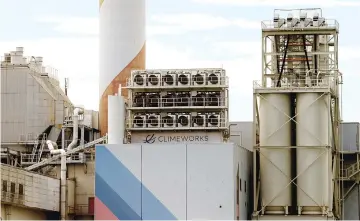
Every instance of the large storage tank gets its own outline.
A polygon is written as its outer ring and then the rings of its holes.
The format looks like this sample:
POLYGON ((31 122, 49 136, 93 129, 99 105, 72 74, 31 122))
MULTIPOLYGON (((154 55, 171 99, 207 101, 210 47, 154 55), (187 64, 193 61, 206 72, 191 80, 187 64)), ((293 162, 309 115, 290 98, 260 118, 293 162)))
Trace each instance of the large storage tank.
POLYGON ((291 206, 291 149, 289 148, 291 145, 291 122, 289 116, 291 115, 290 94, 263 94, 260 106, 260 146, 269 147, 282 147, 281 149, 267 148, 260 149, 260 177, 262 185, 261 184, 262 206, 267 206, 264 213, 271 214, 285 214, 285 206, 291 206))
MULTIPOLYGON (((119 84, 123 87, 126 87, 126 81, 130 76, 131 69, 145 69, 145 0, 101 0, 99 17, 100 27, 99 37, 100 41, 99 46, 99 51, 100 55, 99 62, 99 79, 100 105, 99 109, 100 125, 101 135, 107 134, 108 129, 108 95, 113 95, 117 93, 119 84)), ((126 97, 128 92, 123 88, 122 95, 126 97)))
POLYGON ((331 124, 330 120, 329 99, 328 95, 320 93, 299 93, 297 96, 297 125, 296 138, 298 147, 296 152, 297 158, 297 173, 299 177, 297 179, 297 200, 298 206, 302 207, 302 214, 322 214, 322 207, 329 206, 329 185, 328 183, 329 169, 328 161, 329 153, 328 149, 322 148, 313 148, 315 147, 328 146, 330 143, 330 132, 329 128, 331 124), (311 149, 305 146, 312 147, 311 149))

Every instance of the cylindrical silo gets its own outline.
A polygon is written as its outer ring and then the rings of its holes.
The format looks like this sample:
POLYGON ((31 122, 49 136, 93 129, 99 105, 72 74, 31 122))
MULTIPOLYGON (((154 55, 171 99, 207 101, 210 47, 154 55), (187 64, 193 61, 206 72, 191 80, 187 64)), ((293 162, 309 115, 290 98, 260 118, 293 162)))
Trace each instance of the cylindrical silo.
MULTIPOLYGON (((113 95, 117 92, 119 84, 125 87, 127 78, 129 78, 131 69, 145 69, 145 20, 145 0, 100 0, 100 11, 99 20, 100 24, 99 31, 99 52, 100 56, 99 61, 99 82, 100 102, 99 113, 101 134, 104 135, 108 132, 108 95, 113 95)), ((121 94, 126 98, 127 92, 124 88, 121 94)))
POLYGON ((302 207, 301 212, 303 214, 322 214, 322 207, 329 206, 329 185, 328 175, 329 171, 328 158, 329 151, 327 149, 318 147, 329 145, 330 136, 329 132, 330 122, 330 113, 328 95, 323 95, 320 93, 299 93, 297 96, 297 115, 296 138, 298 147, 296 152, 297 160, 297 174, 299 175, 297 179, 297 206, 302 207))
POLYGON ((291 148, 291 123, 290 119, 291 113, 291 102, 289 94, 263 94, 260 105, 260 146, 265 147, 260 150, 260 171, 262 206, 266 206, 265 211, 266 214, 285 214, 285 206, 291 206, 291 148), (278 149, 273 149, 275 147, 281 147, 278 149), (267 147, 273 147, 273 148, 265 148, 267 147))

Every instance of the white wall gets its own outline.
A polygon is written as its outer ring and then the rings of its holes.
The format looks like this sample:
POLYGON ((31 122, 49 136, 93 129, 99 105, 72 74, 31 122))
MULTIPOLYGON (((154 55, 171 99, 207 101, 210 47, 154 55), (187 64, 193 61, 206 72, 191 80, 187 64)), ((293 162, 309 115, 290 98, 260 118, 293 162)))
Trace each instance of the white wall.
POLYGON ((236 219, 235 205, 236 193, 236 173, 237 163, 234 159, 236 149, 233 145, 225 144, 221 145, 217 144, 209 144, 205 145, 187 145, 187 199, 187 219, 215 219, 232 220, 236 219))
MULTIPOLYGON (((142 184, 156 196, 178 219, 185 220, 187 216, 186 215, 187 210, 186 205, 187 198, 186 191, 186 165, 183 163, 186 162, 186 145, 175 144, 171 146, 167 146, 163 145, 154 147, 149 145, 143 146, 142 153, 142 184)), ((156 211, 146 205, 147 199, 143 195, 142 206, 143 220, 157 216, 156 211)))
MULTIPOLYGON (((239 178, 242 183, 242 189, 239 193, 240 197, 239 208, 240 220, 247 220, 247 209, 244 202, 248 204, 249 192, 249 177, 247 159, 248 151, 233 144, 215 143, 211 144, 156 144, 106 145, 107 149, 111 151, 115 156, 138 180, 142 182, 142 188, 130 187, 121 182, 112 187, 126 203, 135 205, 130 205, 137 213, 142 215, 142 219, 212 219, 235 220, 237 215, 236 195, 237 173, 239 167, 239 178), (128 193, 137 190, 131 199, 127 199, 128 193), (247 186, 245 191, 245 180, 247 186), (164 205, 154 205, 160 203, 164 205)), ((107 161, 96 162, 99 167, 106 167, 107 161)), ((110 169, 116 171, 116 167, 110 169)))

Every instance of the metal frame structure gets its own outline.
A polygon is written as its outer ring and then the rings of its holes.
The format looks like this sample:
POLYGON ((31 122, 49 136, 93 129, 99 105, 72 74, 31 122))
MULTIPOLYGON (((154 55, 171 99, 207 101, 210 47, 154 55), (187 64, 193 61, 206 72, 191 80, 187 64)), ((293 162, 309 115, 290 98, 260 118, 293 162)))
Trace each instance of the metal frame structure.
MULTIPOLYGON (((341 200, 343 204, 344 205, 347 198, 352 191, 356 188, 358 189, 358 192, 360 192, 360 151, 344 151, 342 147, 342 151, 340 152, 341 156, 341 160, 344 164, 341 169, 340 179, 343 183, 342 184, 342 189, 341 200)), ((342 213, 343 211, 343 215, 342 219, 345 220, 345 212, 343 207, 342 213)), ((358 217, 360 220, 360 211, 357 212, 359 212, 358 217)), ((360 200, 360 195, 358 195, 358 200, 360 200)))
MULTIPOLYGON (((81 145, 77 147, 66 152, 67 157, 68 156, 73 154, 84 150, 97 144, 103 143, 107 143, 107 136, 105 136, 100 138, 83 145, 81 145)), ((60 159, 60 155, 54 155, 52 157, 30 166, 25 168, 27 170, 33 170, 38 169, 53 163, 55 161, 60 159)))
POLYGON ((229 83, 224 69, 171 69, 149 70, 133 70, 130 77, 127 82, 128 96, 128 100, 126 108, 126 141, 130 143, 132 133, 148 131, 157 131, 161 132, 168 131, 218 131, 227 136, 229 127, 228 116, 229 103, 228 100, 229 95, 228 92, 229 83), (195 118, 200 115, 204 116, 205 122, 202 126, 194 126, 195 118), (187 116, 188 126, 177 126, 182 115, 187 116), (135 116, 140 116, 144 121, 144 126, 136 126, 135 121, 135 116), (151 116, 155 116, 158 120, 155 126, 150 126, 147 122, 151 116), (211 125, 208 121, 209 117, 213 115, 217 116, 217 124, 211 125), (216 104, 209 104, 211 97, 216 93, 216 104), (171 121, 173 126, 166 125, 169 116, 174 116, 171 121), (203 96, 198 100, 197 95, 203 96), (216 75, 216 80, 211 83, 214 78, 216 75), (141 79, 135 79, 141 77, 141 79))
MULTIPOLYGON (((266 208, 281 192, 276 195, 270 202, 264 205, 260 190, 263 185, 270 185, 262 182, 260 175, 260 158, 267 160, 281 172, 285 174, 278 166, 264 155, 261 150, 280 149, 289 149, 294 150, 307 148, 312 150, 319 149, 323 150, 304 171, 294 173, 287 179, 291 180, 284 189, 292 185, 292 193, 296 192, 296 188, 302 190, 305 194, 310 196, 296 184, 297 178, 309 169, 325 154, 328 158, 327 168, 329 200, 321 209, 318 215, 330 218, 341 218, 341 187, 340 172, 341 168, 339 134, 339 125, 341 121, 341 93, 342 75, 338 69, 338 40, 339 26, 337 21, 322 18, 321 9, 303 9, 285 10, 275 9, 274 20, 262 22, 262 82, 254 81, 253 104, 253 135, 253 144, 254 148, 253 161, 254 165, 253 188, 254 201, 253 208, 253 219, 260 219, 264 215, 271 215, 266 213, 266 208), (323 98, 326 104, 329 130, 327 142, 319 146, 298 146, 294 143, 290 146, 266 146, 261 144, 259 137, 272 136, 285 125, 283 125, 271 134, 260 134, 260 127, 264 119, 260 119, 259 109, 262 102, 268 102, 265 97, 269 94, 286 94, 290 96, 293 112, 290 116, 274 104, 269 104, 285 115, 288 120, 285 124, 290 122, 293 134, 296 127, 306 130, 304 126, 298 123, 296 119, 299 115, 304 115, 314 103, 319 103, 323 98), (297 94, 314 93, 318 95, 317 99, 300 110, 296 109, 297 94), (300 19, 294 18, 293 14, 289 14, 287 19, 281 19, 279 14, 283 12, 289 12, 300 15, 300 19), (307 18, 306 13, 314 13, 314 19, 307 18)), ((292 206, 284 205, 283 214, 272 219, 290 215, 303 215, 302 208, 296 205, 296 200, 292 199, 292 206)), ((321 139, 315 136, 308 131, 310 136, 320 141, 321 139)), ((291 164, 294 169, 294 160, 291 164)))

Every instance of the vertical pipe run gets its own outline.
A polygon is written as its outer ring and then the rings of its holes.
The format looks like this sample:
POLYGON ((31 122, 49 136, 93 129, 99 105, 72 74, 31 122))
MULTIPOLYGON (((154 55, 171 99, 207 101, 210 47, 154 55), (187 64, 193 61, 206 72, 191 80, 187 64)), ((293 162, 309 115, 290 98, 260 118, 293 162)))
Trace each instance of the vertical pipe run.
POLYGON ((50 150, 50 153, 55 155, 60 154, 61 158, 61 162, 60 179, 60 219, 62 220, 66 220, 66 197, 67 195, 66 190, 67 172, 66 157, 66 153, 64 149, 55 149, 51 140, 47 140, 46 142, 49 150, 50 150))
POLYGON ((290 39, 290 35, 287 35, 287 40, 284 53, 282 61, 281 71, 280 69, 279 77, 277 83, 277 87, 280 87, 281 85, 281 80, 285 65, 288 49, 290 39))
POLYGON ((61 175, 60 173, 61 180, 60 178, 61 185, 61 189, 60 194, 61 198, 60 202, 61 208, 60 207, 61 216, 61 220, 66 220, 66 173, 67 169, 66 160, 66 153, 63 149, 61 152, 61 175))
MULTIPOLYGON (((296 117, 293 116, 296 116, 296 95, 297 94, 293 93, 289 95, 291 100, 290 102, 291 108, 291 117, 294 117, 292 121, 291 122, 291 146, 296 146, 296 117)), ((297 193, 296 178, 291 185, 292 203, 293 207, 291 209, 291 213, 296 215, 297 211, 296 212, 297 207, 295 205, 297 205, 297 193)), ((291 179, 293 179, 297 176, 296 163, 296 150, 295 148, 291 148, 291 179)))
POLYGON ((73 148, 77 145, 78 137, 78 133, 79 119, 79 115, 84 114, 83 109, 79 108, 75 108, 72 118, 73 120, 73 139, 71 143, 69 145, 67 149, 67 150, 71 150, 73 148))

